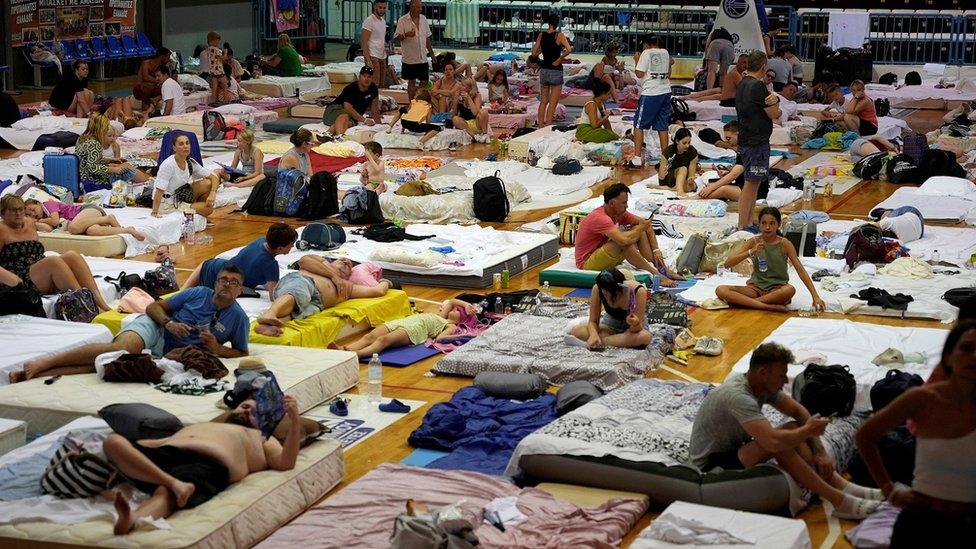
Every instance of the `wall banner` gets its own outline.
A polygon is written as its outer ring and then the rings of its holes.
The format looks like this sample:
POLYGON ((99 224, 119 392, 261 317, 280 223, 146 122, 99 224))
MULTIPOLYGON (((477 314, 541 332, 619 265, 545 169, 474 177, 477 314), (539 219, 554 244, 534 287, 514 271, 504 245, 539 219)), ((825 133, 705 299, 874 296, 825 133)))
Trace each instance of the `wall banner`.
POLYGON ((10 5, 7 29, 10 35, 10 46, 17 46, 40 40, 61 40, 130 33, 135 30, 136 0, 6 0, 10 5))

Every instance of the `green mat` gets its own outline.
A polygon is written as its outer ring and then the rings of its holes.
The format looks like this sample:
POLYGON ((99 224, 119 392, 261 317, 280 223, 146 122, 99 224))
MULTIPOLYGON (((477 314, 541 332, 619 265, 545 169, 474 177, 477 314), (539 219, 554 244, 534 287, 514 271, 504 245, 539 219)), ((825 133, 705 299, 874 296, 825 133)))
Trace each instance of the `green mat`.
MULTIPOLYGON (((570 271, 554 268, 548 268, 540 271, 539 278, 539 283, 549 282, 550 286, 556 286, 582 288, 587 288, 592 287, 595 283, 595 279, 598 274, 598 271, 580 271, 576 270, 570 271)), ((635 279, 640 282, 647 285, 651 285, 651 276, 645 273, 635 274, 635 279)))

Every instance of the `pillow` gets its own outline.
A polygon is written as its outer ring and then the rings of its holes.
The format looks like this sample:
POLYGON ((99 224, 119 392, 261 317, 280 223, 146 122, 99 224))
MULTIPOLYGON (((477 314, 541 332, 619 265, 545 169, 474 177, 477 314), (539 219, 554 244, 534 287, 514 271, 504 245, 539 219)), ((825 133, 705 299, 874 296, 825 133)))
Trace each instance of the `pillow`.
POLYGON ((213 109, 214 110, 224 115, 234 115, 251 114, 259 110, 252 106, 239 103, 228 104, 219 106, 213 109))
POLYGON ((439 253, 428 250, 417 250, 394 244, 378 245, 371 253, 369 259, 373 261, 391 263, 430 268, 440 264, 444 261, 444 256, 439 253))
POLYGON ((947 176, 935 176, 929 178, 919 187, 918 192, 922 194, 933 195, 960 196, 976 192, 976 184, 966 179, 962 178, 947 176))
POLYGON ((355 284, 368 287, 373 287, 379 284, 379 280, 382 276, 382 268, 370 263, 362 263, 352 268, 349 281, 355 284))
POLYGON ((19 120, 10 126, 14 129, 34 131, 70 130, 76 123, 79 125, 87 125, 87 119, 77 119, 71 120, 64 116, 33 116, 19 120))
POLYGON ((124 403, 109 405, 99 410, 98 415, 109 424, 114 432, 133 442, 142 439, 154 439, 163 438, 171 435, 183 428, 183 424, 175 415, 154 406, 142 403, 124 403))
POLYGON ((556 397, 556 409, 557 415, 561 416, 582 406, 587 403, 604 395, 603 391, 588 381, 580 380, 569 382, 558 390, 556 397))
POLYGON ((517 204, 530 201, 531 197, 525 186, 516 181, 505 182, 504 187, 510 204, 517 204))
POLYGON ((479 372, 474 379, 474 386, 479 388, 488 395, 497 398, 520 400, 526 400, 533 399, 545 394, 548 384, 539 374, 528 374, 505 372, 479 372))
POLYGON ((210 86, 208 82, 199 76, 194 74, 184 74, 177 74, 177 80, 182 88, 191 91, 203 90, 204 91, 210 91, 210 86))

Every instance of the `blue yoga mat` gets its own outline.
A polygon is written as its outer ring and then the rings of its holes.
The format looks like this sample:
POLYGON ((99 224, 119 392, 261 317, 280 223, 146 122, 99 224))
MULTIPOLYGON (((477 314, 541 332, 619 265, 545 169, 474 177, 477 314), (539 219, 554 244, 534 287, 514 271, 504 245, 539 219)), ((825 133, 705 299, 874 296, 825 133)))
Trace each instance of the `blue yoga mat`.
POLYGON ((401 461, 402 464, 411 466, 424 467, 436 460, 447 455, 447 452, 427 449, 416 449, 414 451, 401 461))
MULTIPOLYGON (((403 367, 408 366, 426 358, 437 355, 440 351, 427 347, 423 344, 418 344, 394 348, 385 350, 378 355, 384 366, 403 367)), ((365 363, 369 363, 370 357, 362 357, 359 362, 365 363)))
POLYGON ((591 288, 578 288, 564 295, 567 297, 572 298, 589 298, 591 294, 591 288))

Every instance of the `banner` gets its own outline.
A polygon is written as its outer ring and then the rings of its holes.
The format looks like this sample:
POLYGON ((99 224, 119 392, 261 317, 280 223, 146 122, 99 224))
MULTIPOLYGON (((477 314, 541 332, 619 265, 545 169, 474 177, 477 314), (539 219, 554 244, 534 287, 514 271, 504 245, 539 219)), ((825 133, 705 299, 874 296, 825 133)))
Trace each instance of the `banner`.
POLYGON ((736 56, 756 50, 765 51, 756 7, 753 0, 722 0, 713 28, 724 28, 732 35, 736 56))
POLYGON ((10 35, 10 45, 17 46, 40 40, 61 40, 130 33, 135 30, 136 0, 5 0, 11 5, 7 29, 10 35))
POLYGON ((300 24, 300 11, 299 0, 270 0, 272 4, 272 14, 276 28, 279 33, 299 28, 300 24))

